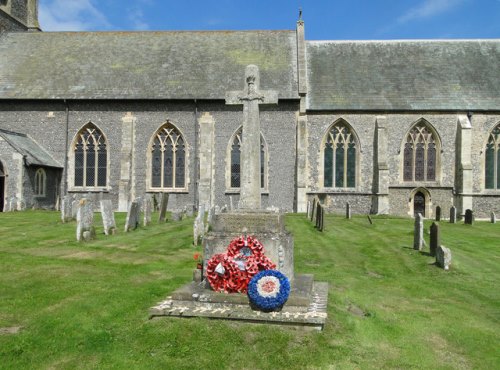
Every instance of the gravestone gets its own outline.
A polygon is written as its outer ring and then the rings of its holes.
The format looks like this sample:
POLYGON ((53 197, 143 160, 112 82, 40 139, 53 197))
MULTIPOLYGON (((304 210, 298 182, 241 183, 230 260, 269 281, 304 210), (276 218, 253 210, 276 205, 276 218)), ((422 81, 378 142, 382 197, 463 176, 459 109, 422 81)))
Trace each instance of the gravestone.
POLYGON ((317 206, 316 224, 315 226, 318 230, 322 232, 324 228, 324 206, 320 203, 318 203, 317 206))
POLYGON ((76 237, 77 241, 88 241, 95 238, 95 229, 93 225, 94 210, 93 209, 93 202, 85 198, 83 198, 79 201, 79 205, 77 210, 77 214, 76 221, 77 219, 76 237))
POLYGON ((151 309, 151 315, 180 316, 184 317, 200 316, 257 322, 271 322, 290 325, 308 325, 322 330, 326 317, 326 306, 328 291, 328 284, 315 282, 311 275, 295 275, 293 268, 293 237, 285 228, 284 213, 263 210, 261 206, 260 171, 260 123, 259 104, 278 103, 277 91, 263 91, 259 89, 260 78, 257 66, 251 65, 245 69, 245 87, 243 91, 227 92, 226 103, 243 105, 243 138, 241 148, 241 182, 239 208, 230 212, 215 213, 210 232, 203 238, 203 270, 206 271, 209 260, 216 255, 226 252, 230 242, 244 236, 253 236, 263 245, 265 254, 290 281, 291 290, 289 299, 279 312, 263 312, 252 309, 247 295, 242 293, 226 294, 212 291, 207 279, 200 283, 195 282, 172 293, 170 298, 151 309))
POLYGON ((69 222, 73 220, 72 205, 72 198, 67 195, 63 197, 61 204, 61 219, 63 223, 69 222))
POLYGON ((161 193, 161 197, 159 211, 159 215, 158 222, 161 223, 165 222, 166 220, 166 214, 168 203, 169 198, 169 194, 167 193, 161 193))
POLYGON ((116 232, 116 224, 113 209, 112 200, 101 200, 100 203, 101 212, 104 230, 105 235, 114 235, 116 232))
POLYGON ((424 241, 423 240, 423 217, 419 212, 415 218, 414 229, 414 239, 413 248, 416 250, 422 250, 424 241))
POLYGON ((441 207, 439 206, 437 206, 435 212, 436 213, 435 216, 435 221, 439 222, 440 220, 441 222, 441 207))
POLYGON ((193 205, 189 205, 185 207, 184 213, 186 216, 187 217, 193 217, 194 215, 194 209, 193 205))
POLYGON ((439 226, 440 225, 435 222, 433 222, 430 228, 430 255, 435 257, 437 248, 440 244, 440 231, 439 226))
POLYGON ((215 207, 211 207, 208 212, 207 216, 207 220, 205 228, 205 233, 207 233, 210 229, 212 225, 213 221, 213 218, 216 211, 216 209, 215 207))
POLYGON ((317 210, 318 198, 316 197, 314 197, 313 200, 311 213, 311 217, 310 218, 311 222, 314 222, 316 215, 317 210))
POLYGON ((129 209, 127 215, 125 226, 125 232, 127 232, 131 230, 135 230, 139 225, 140 223, 140 210, 141 206, 140 203, 141 203, 139 198, 137 198, 130 204, 129 209))
POLYGON ((467 209, 465 212, 465 218, 464 223, 470 225, 474 224, 473 223, 474 218, 473 215, 473 211, 471 209, 467 209))
POLYGON ((491 223, 496 224, 496 214, 493 212, 491 212, 491 223))
POLYGON ((193 241, 194 245, 198 245, 200 241, 203 237, 205 232, 205 227, 204 222, 205 212, 204 205, 200 205, 199 210, 199 211, 193 225, 193 241))
POLYGON ((457 222, 457 210, 455 206, 452 206, 450 209, 450 223, 454 223, 453 224, 457 222))
POLYGON ((147 226, 151 224, 152 215, 153 207, 153 201, 151 195, 147 194, 144 199, 143 209, 144 219, 144 226, 147 226))
POLYGON ((346 219, 351 219, 352 215, 351 217, 351 211, 349 202, 347 202, 346 205, 346 219))
POLYGON ((307 203, 307 218, 310 219, 311 217, 311 210, 312 212, 311 207, 312 205, 310 200, 308 200, 307 203))
POLYGON ((182 220, 182 217, 185 211, 175 210, 171 212, 171 221, 177 222, 182 220))
POLYGON ((445 247, 446 246, 438 246, 436 252, 436 262, 439 266, 445 270, 449 270, 451 263, 452 258, 451 251, 450 249, 445 247))

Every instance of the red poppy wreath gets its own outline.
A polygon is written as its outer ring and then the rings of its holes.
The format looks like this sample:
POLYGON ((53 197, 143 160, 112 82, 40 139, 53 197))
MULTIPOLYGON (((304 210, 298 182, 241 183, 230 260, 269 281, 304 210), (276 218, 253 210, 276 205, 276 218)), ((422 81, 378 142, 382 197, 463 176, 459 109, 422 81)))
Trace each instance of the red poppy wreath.
POLYGON ((213 255, 207 262, 206 277, 213 290, 218 292, 235 293, 246 293, 248 284, 254 275, 263 270, 275 269, 276 265, 264 254, 264 247, 257 239, 251 236, 240 236, 231 241, 225 253, 213 255))

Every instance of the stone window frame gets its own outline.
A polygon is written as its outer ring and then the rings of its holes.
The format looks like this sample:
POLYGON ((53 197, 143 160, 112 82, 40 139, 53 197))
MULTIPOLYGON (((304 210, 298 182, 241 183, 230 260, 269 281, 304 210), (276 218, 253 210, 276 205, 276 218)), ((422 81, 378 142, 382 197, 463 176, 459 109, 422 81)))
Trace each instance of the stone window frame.
POLYGON ((500 191, 500 187, 499 174, 498 175, 500 160, 499 156, 500 150, 500 121, 494 124, 492 129, 489 131, 487 136, 482 145, 481 150, 482 150, 481 161, 482 174, 481 179, 482 190, 486 192, 496 193, 500 191), (486 188, 486 150, 488 145, 493 138, 494 150, 494 156, 493 160, 494 172, 494 188, 486 188), (492 136, 496 134, 496 137, 492 136))
POLYGON ((108 192, 110 189, 109 180, 110 182, 110 146, 109 141, 106 135, 102 129, 92 121, 88 121, 87 123, 82 126, 72 138, 71 143, 68 154, 68 172, 67 176, 68 180, 68 191, 79 192, 108 192), (86 186, 84 181, 84 186, 75 186, 75 147, 80 136, 82 132, 90 126, 94 126, 100 133, 104 139, 106 146, 106 177, 105 186, 86 186))
MULTIPOLYGON (((232 134, 227 146, 226 153, 225 178, 226 189, 226 193, 239 194, 241 187, 231 187, 231 165, 232 167, 231 158, 231 153, 233 144, 235 140, 239 140, 238 137, 242 132, 243 128, 243 125, 240 125, 232 134)), ((264 187, 261 187, 261 193, 266 194, 269 190, 269 182, 268 184, 269 176, 268 177, 269 169, 269 150, 267 142, 261 130, 260 135, 261 142, 264 147, 264 187)))
MULTIPOLYGON (((442 140, 436 128, 425 118, 422 117, 412 123, 409 128, 405 133, 401 142, 400 152, 399 150, 400 157, 399 180, 401 184, 410 185, 415 184, 415 186, 420 186, 420 184, 433 185, 439 185, 442 181, 442 140), (420 125, 424 125, 430 132, 434 140, 436 153, 435 166, 435 180, 427 180, 427 163, 424 164, 424 170, 425 180, 415 180, 415 154, 413 157, 413 173, 412 180, 404 180, 404 157, 405 145, 413 129, 420 125)), ((425 158, 427 158, 427 149, 425 152, 425 158)))
MULTIPOLYGON (((154 132, 151 136, 148 143, 146 159, 147 163, 146 170, 147 170, 146 179, 146 188, 148 192, 159 192, 180 193, 184 193, 188 192, 189 182, 189 160, 190 146, 186 138, 186 136, 177 124, 173 123, 170 119, 168 119, 160 125, 154 132), (152 149, 154 141, 157 136, 166 126, 172 126, 179 134, 182 138, 184 143, 185 150, 184 165, 184 187, 152 187, 152 149)), ((175 175, 172 176, 175 178, 175 175)))
MULTIPOLYGON (((344 118, 341 117, 332 122, 323 133, 321 142, 320 144, 318 161, 319 165, 318 182, 320 185, 320 191, 326 192, 334 190, 338 190, 348 192, 353 192, 358 191, 361 183, 361 152, 362 154, 361 142, 357 133, 353 126, 344 118), (325 162, 324 164, 325 148, 326 144, 332 130, 336 125, 343 125, 347 127, 353 138, 355 145, 355 167, 356 165, 355 174, 355 183, 354 187, 336 187, 334 183, 332 183, 333 187, 325 187, 325 162)), ((347 165, 343 171, 347 172, 347 165)), ((335 171, 335 166, 333 166, 333 171, 335 171)))
POLYGON ((47 178, 46 171, 42 168, 41 167, 36 170, 34 178, 34 196, 37 197, 45 197, 46 195, 46 186, 47 178))

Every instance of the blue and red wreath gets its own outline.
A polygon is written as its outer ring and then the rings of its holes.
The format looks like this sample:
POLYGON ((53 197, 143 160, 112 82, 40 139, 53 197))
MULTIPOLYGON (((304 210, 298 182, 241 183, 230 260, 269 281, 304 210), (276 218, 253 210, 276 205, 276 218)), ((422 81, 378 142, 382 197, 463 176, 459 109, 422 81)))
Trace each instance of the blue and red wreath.
POLYGON ((290 290, 290 284, 288 278, 280 272, 276 270, 263 270, 256 274, 250 281, 247 288, 247 294, 252 305, 263 311, 272 311, 281 308, 286 302, 289 296, 290 290))

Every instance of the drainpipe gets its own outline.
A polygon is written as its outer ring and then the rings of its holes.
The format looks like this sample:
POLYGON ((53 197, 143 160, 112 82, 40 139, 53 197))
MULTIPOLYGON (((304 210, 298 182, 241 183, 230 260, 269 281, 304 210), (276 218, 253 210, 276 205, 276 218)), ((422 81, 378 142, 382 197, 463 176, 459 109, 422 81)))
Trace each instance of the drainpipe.
POLYGON ((194 99, 194 106, 195 104, 194 113, 194 124, 195 130, 194 151, 195 155, 194 172, 193 176, 195 181, 194 182, 194 206, 198 211, 198 205, 199 199, 198 194, 199 176, 198 172, 199 162, 198 143, 199 137, 198 122, 197 117, 198 119, 198 110, 197 101, 198 100, 194 99))
POLYGON ((69 137, 68 139, 69 133, 69 105, 65 98, 64 100, 66 116, 66 128, 65 143, 64 164, 64 175, 65 175, 63 191, 63 196, 67 195, 68 183, 68 149, 69 151, 68 145, 69 137))

